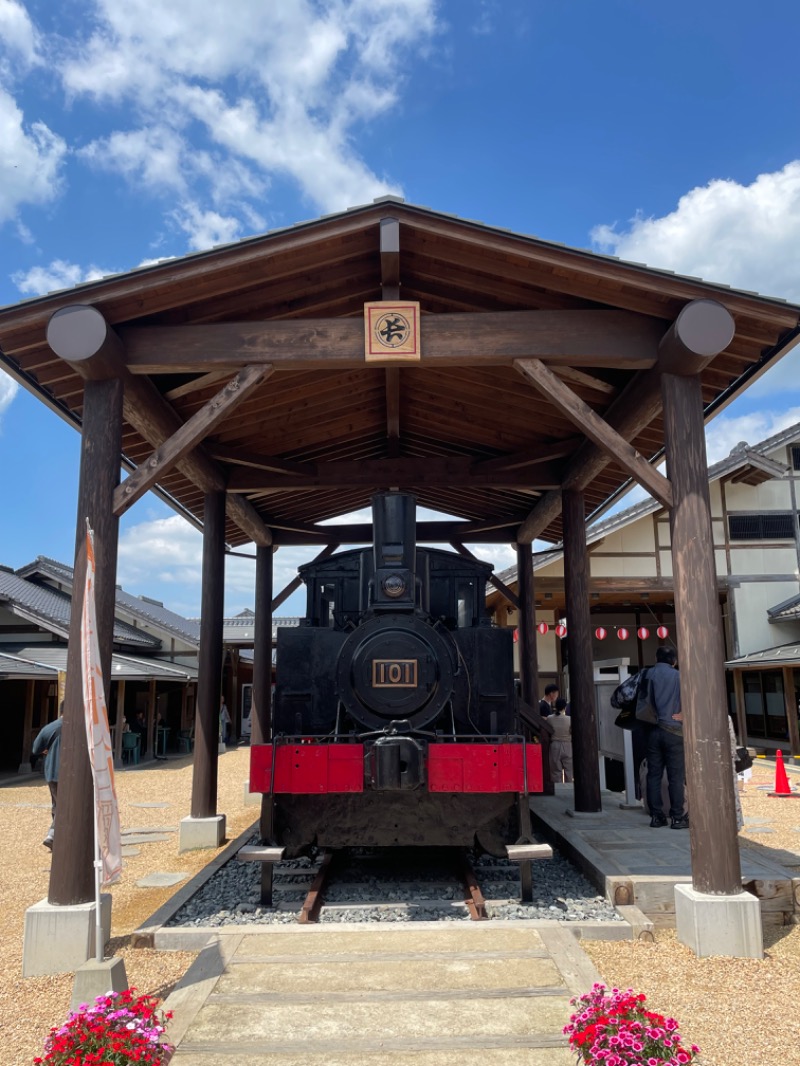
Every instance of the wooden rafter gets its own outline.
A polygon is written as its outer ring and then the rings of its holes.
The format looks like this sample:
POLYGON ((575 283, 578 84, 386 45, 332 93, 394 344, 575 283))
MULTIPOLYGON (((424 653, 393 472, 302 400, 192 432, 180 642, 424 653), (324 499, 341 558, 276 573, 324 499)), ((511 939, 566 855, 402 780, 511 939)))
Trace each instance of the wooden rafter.
POLYGON ((632 446, 539 360, 519 360, 514 364, 520 373, 532 383, 536 389, 584 431, 585 435, 596 445, 601 448, 652 495, 667 508, 672 507, 672 492, 669 480, 648 463, 632 446))
POLYGON ((266 366, 245 368, 186 422, 122 483, 114 490, 113 513, 119 517, 186 455, 213 431, 214 427, 226 418, 273 373, 273 368, 266 366))
MULTIPOLYGON (((297 574, 271 602, 271 611, 274 612, 299 588, 302 583, 302 578, 297 574)), ((314 563, 320 562, 334 553, 340 545, 334 542, 329 544, 311 561, 314 563)))
POLYGON ((174 388, 163 394, 165 399, 172 403, 175 400, 194 393, 208 387, 229 376, 229 371, 217 371, 200 375, 192 380, 174 388))

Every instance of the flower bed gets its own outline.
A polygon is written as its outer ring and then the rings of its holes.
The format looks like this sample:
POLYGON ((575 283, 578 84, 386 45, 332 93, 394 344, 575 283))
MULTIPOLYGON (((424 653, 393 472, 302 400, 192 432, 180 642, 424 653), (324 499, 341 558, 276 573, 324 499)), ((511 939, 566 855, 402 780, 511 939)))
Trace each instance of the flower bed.
POLYGON ((171 1013, 159 1011, 156 998, 148 996, 136 996, 136 989, 131 989, 120 993, 110 992, 97 998, 92 1006, 82 1004, 61 1027, 51 1029, 45 1044, 45 1055, 34 1059, 35 1066, 128 1066, 131 1062, 143 1066, 161 1066, 167 1062, 172 1048, 161 1040, 171 1013))
POLYGON ((608 990, 603 984, 595 983, 590 992, 570 1001, 578 1008, 563 1031, 569 1038, 570 1046, 577 1052, 579 1062, 607 1066, 684 1066, 692 1061, 700 1050, 696 1045, 684 1047, 676 1020, 648 1010, 644 1006, 647 997, 630 989, 623 992, 615 988, 608 990))

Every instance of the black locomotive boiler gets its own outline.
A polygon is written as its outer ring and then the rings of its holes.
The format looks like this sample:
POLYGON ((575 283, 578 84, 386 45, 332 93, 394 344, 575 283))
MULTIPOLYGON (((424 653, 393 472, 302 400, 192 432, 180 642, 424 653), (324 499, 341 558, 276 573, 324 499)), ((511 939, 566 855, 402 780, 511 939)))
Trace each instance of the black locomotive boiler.
POLYGON ((346 551, 299 568, 307 589, 307 614, 299 626, 278 628, 271 742, 251 748, 250 789, 271 798, 262 826, 289 857, 307 852, 314 846, 329 849, 358 846, 474 846, 500 856, 520 837, 520 813, 529 793, 542 790, 541 748, 523 739, 517 715, 511 630, 493 626, 485 608, 485 585, 492 566, 450 552, 416 546, 416 499, 405 493, 378 493, 373 499, 373 548, 346 551))

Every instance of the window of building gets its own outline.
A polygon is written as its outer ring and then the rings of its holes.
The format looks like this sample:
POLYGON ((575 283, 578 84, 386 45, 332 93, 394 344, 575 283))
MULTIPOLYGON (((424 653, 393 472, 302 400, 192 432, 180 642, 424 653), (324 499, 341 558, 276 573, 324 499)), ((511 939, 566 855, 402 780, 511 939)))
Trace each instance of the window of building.
POLYGON ((800 471, 800 448, 799 444, 791 447, 792 466, 795 471, 800 471))
POLYGON ((794 538, 794 516, 790 513, 779 513, 736 515, 729 515, 729 532, 731 541, 757 540, 774 541, 794 538))

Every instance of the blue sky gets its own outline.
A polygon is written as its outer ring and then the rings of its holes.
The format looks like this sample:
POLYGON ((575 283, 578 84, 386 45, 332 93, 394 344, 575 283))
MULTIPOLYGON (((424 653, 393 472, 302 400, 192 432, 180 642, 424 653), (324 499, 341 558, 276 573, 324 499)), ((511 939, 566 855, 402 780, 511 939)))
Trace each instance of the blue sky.
MULTIPOLYGON (((800 8, 787 0, 655 4, 646 0, 217 0, 60 0, 0 0, 0 305, 157 260, 180 255, 359 204, 389 192, 444 212, 800 302, 800 139, 796 58, 800 8)), ((0 372, 0 563, 18 568, 39 554, 72 561, 79 436, 0 372)), ((133 507, 122 523, 118 580, 131 592, 155 596, 186 615, 199 611, 200 537, 151 495, 133 507)), ((708 444, 712 461, 744 438, 752 443, 800 419, 800 358, 793 352, 709 426, 708 444)), ((252 606, 252 565, 232 558, 227 568, 226 611, 252 606)), ((300 555, 284 549, 275 556, 277 586, 290 579, 300 555)), ((514 561, 510 549, 498 548, 491 557, 501 567, 514 561)), ((296 595, 282 612, 303 609, 296 595)))

